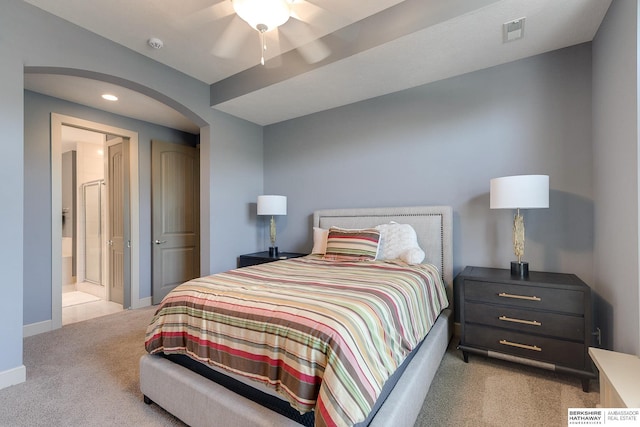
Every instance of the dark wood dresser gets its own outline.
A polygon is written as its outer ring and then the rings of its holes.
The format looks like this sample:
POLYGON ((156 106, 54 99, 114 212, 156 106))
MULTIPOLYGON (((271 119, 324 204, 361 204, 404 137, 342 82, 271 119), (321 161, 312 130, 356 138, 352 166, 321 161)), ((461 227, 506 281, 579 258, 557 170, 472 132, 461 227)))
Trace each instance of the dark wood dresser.
POLYGON ((525 364, 581 377, 583 391, 588 392, 590 378, 595 378, 588 352, 591 335, 591 289, 574 274, 531 272, 527 278, 513 277, 508 269, 467 267, 456 279, 460 289, 460 305, 461 339, 458 347, 463 353, 464 360, 468 363, 468 354, 472 353, 525 364))

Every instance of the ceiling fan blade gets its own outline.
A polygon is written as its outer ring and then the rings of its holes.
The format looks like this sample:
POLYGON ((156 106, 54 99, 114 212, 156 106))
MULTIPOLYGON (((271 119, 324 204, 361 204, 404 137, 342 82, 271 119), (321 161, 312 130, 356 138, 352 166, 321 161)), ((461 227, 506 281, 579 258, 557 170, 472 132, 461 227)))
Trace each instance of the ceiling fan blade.
POLYGON ((298 52, 301 54, 307 63, 312 64, 322 61, 330 55, 331 51, 321 40, 315 40, 307 44, 297 47, 298 52))
MULTIPOLYGON (((218 20, 228 17, 234 13, 233 7, 231 1, 223 0, 203 8, 199 8, 190 11, 184 3, 180 2, 177 10, 173 11, 172 16, 181 16, 174 20, 176 26, 180 28, 187 28, 191 29, 195 28, 199 28, 203 26, 208 25, 218 20)), ((165 3, 174 4, 173 2, 167 2, 165 3)), ((164 1, 160 3, 165 4, 164 1)))
MULTIPOLYGON (((317 7, 329 12, 333 17, 337 16, 345 20, 349 23, 353 23, 363 18, 361 11, 362 7, 358 2, 339 0, 303 0, 303 1, 317 7)), ((383 9, 389 7, 389 2, 377 2, 385 5, 374 9, 374 10, 383 9)), ((394 4, 404 0, 399 0, 392 2, 394 4)))
POLYGON ((314 32, 314 28, 310 25, 295 18, 288 22, 279 29, 282 35, 289 41, 291 46, 297 49, 307 63, 316 63, 326 58, 330 55, 331 51, 319 38, 314 32))
POLYGON ((331 1, 323 0, 319 2, 311 0, 296 1, 292 6, 292 16, 303 21, 326 28, 332 29, 340 28, 358 21, 358 15, 353 11, 354 2, 341 0, 335 1, 331 1))
MULTIPOLYGON (((257 32, 252 29, 243 21, 235 15, 234 16, 222 32, 217 38, 211 52, 214 55, 223 58, 230 58, 238 56, 241 48, 250 36, 254 35, 257 37, 257 32)), ((256 45, 260 44, 259 43, 256 37, 256 45)))
POLYGON ((279 68, 282 64, 282 44, 283 40, 281 38, 280 28, 278 28, 265 34, 265 41, 266 49, 264 53, 265 57, 265 68, 279 68))
POLYGON ((325 9, 312 3, 305 1, 296 1, 291 6, 291 17, 298 20, 311 24, 319 28, 329 28, 339 17, 333 15, 325 9))
POLYGON ((278 55, 269 58, 265 60, 264 68, 265 67, 269 69, 273 69, 281 67, 283 62, 282 60, 282 56, 278 55))

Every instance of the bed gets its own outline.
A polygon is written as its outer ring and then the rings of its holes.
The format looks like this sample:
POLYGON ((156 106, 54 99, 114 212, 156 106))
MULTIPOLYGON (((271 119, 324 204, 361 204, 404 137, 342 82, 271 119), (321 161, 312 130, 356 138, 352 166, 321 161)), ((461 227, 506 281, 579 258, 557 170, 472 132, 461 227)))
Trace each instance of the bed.
MULTIPOLYGON (((255 402, 254 397, 248 398, 231 390, 206 377, 200 370, 184 366, 178 360, 148 353, 140 359, 140 387, 146 403, 154 402, 191 426, 225 425, 231 426, 299 426, 305 422, 289 417, 255 402)), ((356 425, 385 426, 410 426, 414 424, 430 385, 452 334, 452 309, 450 305, 437 315, 428 333, 401 365, 400 369, 384 384, 384 391, 377 400, 367 419, 356 425)), ((445 285, 448 301, 452 301, 452 209, 447 206, 428 206, 420 207, 322 210, 313 214, 313 226, 321 228, 340 227, 346 229, 364 229, 391 222, 411 225, 416 232, 419 245, 427 255, 423 263, 435 265, 445 285)), ((252 388, 253 382, 240 378, 241 386, 252 388)), ((298 260, 300 264, 313 263, 313 260, 298 260)))

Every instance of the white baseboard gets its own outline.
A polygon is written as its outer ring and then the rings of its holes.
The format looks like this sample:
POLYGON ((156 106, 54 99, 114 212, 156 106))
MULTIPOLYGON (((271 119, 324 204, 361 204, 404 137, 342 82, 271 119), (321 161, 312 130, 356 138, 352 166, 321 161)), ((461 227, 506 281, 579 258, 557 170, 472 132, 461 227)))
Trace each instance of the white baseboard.
POLYGON ((0 373, 0 389, 6 388, 10 386, 18 384, 26 381, 26 367, 23 365, 19 365, 21 366, 1 372, 0 373))
MULTIPOLYGON (((24 338, 32 336, 51 331, 53 330, 52 320, 48 320, 40 322, 25 325, 23 327, 23 336, 24 338)), ((132 309, 148 307, 152 305, 152 297, 146 297, 148 298, 143 298, 136 301, 132 305, 132 309)))
POLYGON ((27 337, 50 331, 52 330, 52 320, 47 320, 45 321, 39 322, 26 325, 23 326, 23 337, 27 337))

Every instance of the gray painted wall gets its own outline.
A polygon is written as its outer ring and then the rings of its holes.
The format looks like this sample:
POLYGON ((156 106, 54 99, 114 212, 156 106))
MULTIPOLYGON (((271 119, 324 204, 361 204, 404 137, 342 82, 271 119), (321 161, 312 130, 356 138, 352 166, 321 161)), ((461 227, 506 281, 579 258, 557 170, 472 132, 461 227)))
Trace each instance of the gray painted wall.
POLYGON ((216 146, 216 152, 211 156, 213 169, 216 173, 211 175, 211 197, 218 202, 211 208, 211 218, 207 223, 211 225, 210 239, 213 243, 211 252, 212 266, 211 272, 218 272, 237 267, 237 258, 240 254, 249 253, 261 250, 256 234, 256 199, 263 191, 263 147, 261 142, 263 131, 261 126, 248 126, 246 121, 230 116, 225 116, 225 127, 217 129, 216 140, 220 141, 216 146))
POLYGON ((606 331, 614 331, 604 336, 606 345, 622 352, 640 354, 640 299, 638 203, 638 26, 638 1, 614 1, 611 6, 593 42, 593 99, 594 171, 596 210, 595 220, 596 240, 595 260, 596 272, 595 290, 600 302, 596 314, 606 331))
MULTIPOLYGON (((24 105, 25 111, 24 115, 25 129, 24 139, 25 153, 24 252, 26 262, 24 268, 24 325, 51 319, 51 245, 42 244, 51 240, 51 218, 50 125, 50 113, 57 113, 137 132, 139 141, 139 197, 141 242, 151 242, 151 140, 156 139, 181 144, 195 146, 198 142, 198 136, 157 125, 112 114, 25 90, 24 105), (37 270, 31 267, 35 264, 41 266, 37 270)), ((141 245, 140 262, 140 279, 139 298, 151 297, 151 245, 141 245)))
POLYGON ((0 234, 4 240, 4 244, 0 246, 0 269, 2 276, 0 283, 0 339, 3 343, 3 350, 0 354, 0 376, 4 373, 8 383, 20 382, 24 371, 22 363, 23 271, 23 204, 24 186, 22 178, 23 174, 23 149, 22 145, 23 133, 23 66, 19 56, 11 47, 12 43, 8 43, 2 29, 4 25, 4 10, 0 17, 0 56, 2 63, 0 70, 0 126, 3 130, 1 147, 3 152, 0 158, 0 199, 2 203, 0 210, 0 234))
POLYGON ((584 44, 445 80, 402 92, 265 127, 265 192, 288 196, 288 216, 278 218, 280 250, 307 251, 311 250, 311 214, 315 209, 326 208, 446 204, 454 207, 454 263, 456 274, 467 265, 507 267, 514 258, 512 247, 512 210, 489 210, 489 180, 494 177, 519 174, 548 174, 550 178, 550 208, 524 211, 527 229, 525 257, 532 269, 575 273, 588 283, 593 283, 593 210, 591 128, 591 45, 584 44))
MULTIPOLYGON (((4 348, 0 355, 0 388, 12 382, 14 372, 22 370, 23 296, 23 267, 41 268, 37 263, 23 256, 23 229, 27 226, 23 214, 24 160, 24 88, 23 79, 24 67, 64 67, 75 75, 103 78, 163 100, 189 117, 201 126, 201 198, 203 273, 223 271, 236 265, 236 256, 240 253, 256 250, 256 224, 247 212, 263 189, 262 130, 259 126, 235 118, 210 108, 208 85, 46 13, 21 1, 0 0, 0 55, 2 62, 0 69, 0 120, 3 126, 3 154, 0 159, 0 198, 4 202, 0 214, 0 231, 5 239, 0 252, 0 268, 3 272, 0 305, 0 335, 4 348)), ((40 245, 51 245, 45 229, 40 245)), ((36 170, 31 172, 46 175, 48 171, 36 170)))

